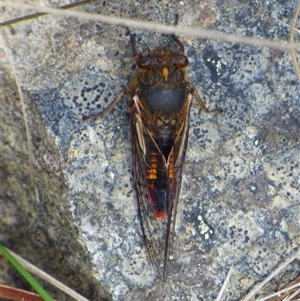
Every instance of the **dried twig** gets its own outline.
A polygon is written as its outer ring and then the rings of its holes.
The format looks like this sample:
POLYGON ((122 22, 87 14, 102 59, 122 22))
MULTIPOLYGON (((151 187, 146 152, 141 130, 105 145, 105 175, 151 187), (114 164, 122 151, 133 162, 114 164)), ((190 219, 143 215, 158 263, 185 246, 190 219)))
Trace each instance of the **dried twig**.
POLYGON ((153 22, 147 22, 143 20, 134 20, 126 18, 96 14, 74 11, 57 9, 41 6, 18 4, 4 2, 2 6, 34 10, 47 13, 66 16, 71 16, 87 20, 92 20, 115 25, 123 25, 136 28, 152 30, 157 32, 182 34, 190 36, 232 43, 240 43, 242 44, 260 47, 265 47, 283 50, 300 50, 300 43, 291 43, 280 41, 275 41, 258 38, 238 36, 235 34, 228 34, 221 32, 210 30, 204 30, 191 27, 178 27, 171 25, 158 24, 153 22))
MULTIPOLYGON (((290 37, 290 43, 294 43, 294 38, 296 25, 300 10, 300 0, 298 0, 298 2, 293 18, 291 26, 290 37)), ((290 52, 295 70, 297 76, 299 81, 300 81, 300 69, 297 61, 295 49, 291 49, 290 52)))
POLYGON ((294 255, 289 258, 276 269, 262 282, 254 287, 241 301, 246 301, 250 299, 252 297, 267 283, 281 271, 294 260, 300 255, 300 249, 298 249, 295 253, 294 255))

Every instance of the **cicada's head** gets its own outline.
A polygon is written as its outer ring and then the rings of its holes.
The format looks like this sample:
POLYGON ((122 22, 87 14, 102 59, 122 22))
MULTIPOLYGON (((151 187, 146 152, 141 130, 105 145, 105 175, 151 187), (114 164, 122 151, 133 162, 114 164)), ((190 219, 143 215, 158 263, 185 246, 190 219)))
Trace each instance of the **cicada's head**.
POLYGON ((178 51, 174 51, 170 48, 166 47, 159 47, 146 54, 140 54, 135 57, 135 61, 140 70, 145 72, 149 72, 154 71, 161 77, 168 81, 169 77, 176 71, 180 71, 184 72, 185 69, 188 65, 188 60, 186 56, 182 52, 178 51))

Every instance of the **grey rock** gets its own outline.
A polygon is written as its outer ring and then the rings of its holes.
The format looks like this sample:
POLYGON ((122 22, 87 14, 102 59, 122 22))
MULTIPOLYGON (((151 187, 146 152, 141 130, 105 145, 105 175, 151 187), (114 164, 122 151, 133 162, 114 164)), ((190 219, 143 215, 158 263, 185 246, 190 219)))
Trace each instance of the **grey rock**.
MULTIPOLYGON (((10 49, 27 108, 31 142, 33 147, 33 164, 34 184, 30 180, 25 128, 20 103, 10 65, 4 53, 1 68, 2 143, 1 194, 1 233, 4 244, 93 300, 214 300, 232 264, 235 270, 223 300, 238 300, 257 282, 262 280, 300 246, 300 183, 299 161, 300 143, 300 88, 289 54, 282 51, 182 37, 190 64, 188 74, 209 108, 223 107, 223 114, 204 114, 194 101, 190 115, 191 122, 188 149, 185 163, 168 279, 164 282, 157 278, 148 258, 141 231, 131 173, 131 154, 128 103, 126 96, 105 118, 84 122, 81 117, 104 109, 128 83, 134 73, 132 53, 125 28, 63 17, 48 16, 12 26, 4 31, 5 41, 10 49)), ((294 7, 293 1, 271 1, 260 3, 253 1, 226 1, 138 2, 100 1, 82 8, 86 11, 102 13, 169 24, 174 22, 174 14, 179 13, 179 24, 277 40, 287 40, 294 7)), ((144 49, 170 43, 167 35, 130 29, 137 34, 138 48, 144 49)), ((277 280, 289 281, 300 271, 299 261, 295 261, 277 280)), ((274 280, 265 290, 271 291, 277 288, 274 280)), ((7 9, 3 16, 13 16, 12 12, 7 9)), ((56 295, 63 301, 67 297, 56 295)))

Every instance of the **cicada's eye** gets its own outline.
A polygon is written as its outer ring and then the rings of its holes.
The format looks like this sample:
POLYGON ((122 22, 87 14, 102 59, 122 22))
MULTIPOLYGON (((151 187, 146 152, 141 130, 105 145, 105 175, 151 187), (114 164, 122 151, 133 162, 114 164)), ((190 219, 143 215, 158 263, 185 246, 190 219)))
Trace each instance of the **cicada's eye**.
POLYGON ((141 56, 140 55, 136 55, 134 58, 134 59, 137 65, 138 63, 139 65, 139 62, 141 58, 141 56))
POLYGON ((179 55, 177 59, 178 63, 179 66, 183 68, 189 65, 187 64, 189 63, 187 57, 183 55, 179 55))
POLYGON ((137 62, 139 68, 145 69, 151 66, 152 64, 152 60, 150 58, 146 57, 142 58, 137 62))

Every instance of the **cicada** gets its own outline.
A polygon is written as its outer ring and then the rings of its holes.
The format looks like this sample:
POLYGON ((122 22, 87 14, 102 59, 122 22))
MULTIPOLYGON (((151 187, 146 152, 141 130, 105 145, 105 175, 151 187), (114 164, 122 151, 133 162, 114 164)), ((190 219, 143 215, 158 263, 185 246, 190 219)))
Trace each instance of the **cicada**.
MULTIPOLYGON (((120 92, 104 112, 84 117, 84 120, 103 116, 113 108, 124 94, 131 94, 130 115, 133 173, 133 177, 142 229, 150 258, 153 265, 159 276, 165 280, 167 273, 167 264, 171 239, 174 227, 181 183, 181 175, 188 142, 189 114, 192 96, 196 98, 200 106, 205 112, 209 111, 202 101, 197 91, 188 79, 186 74, 186 70, 189 62, 184 53, 184 46, 173 33, 170 37, 177 46, 177 50, 167 47, 157 47, 153 51, 149 50, 146 54, 138 52, 136 46, 135 36, 130 33, 130 38, 134 59, 138 68, 135 75, 132 79, 130 86, 120 92)), ((221 109, 215 109, 211 111, 221 111, 221 109)))

